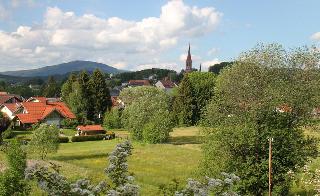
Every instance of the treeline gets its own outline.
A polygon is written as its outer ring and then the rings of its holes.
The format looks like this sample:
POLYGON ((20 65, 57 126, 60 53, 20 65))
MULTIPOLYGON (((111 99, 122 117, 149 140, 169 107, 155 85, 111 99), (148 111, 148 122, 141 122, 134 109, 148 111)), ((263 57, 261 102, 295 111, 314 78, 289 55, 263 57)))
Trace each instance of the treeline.
POLYGON ((23 83, 15 83, 11 84, 4 81, 0 81, 0 91, 5 92, 7 92, 11 94, 15 94, 20 95, 25 98, 28 98, 34 96, 56 97, 60 97, 60 93, 61 87, 64 81, 60 81, 55 79, 53 76, 49 76, 46 82, 43 79, 39 78, 32 78, 29 80, 23 83))
POLYGON ((153 68, 151 69, 147 69, 139 71, 131 72, 126 72, 117 74, 113 77, 121 80, 121 82, 126 82, 130 80, 133 80, 148 79, 149 77, 154 75, 158 80, 162 79, 166 77, 170 78, 172 81, 176 81, 179 80, 179 77, 176 71, 165 69, 153 68))

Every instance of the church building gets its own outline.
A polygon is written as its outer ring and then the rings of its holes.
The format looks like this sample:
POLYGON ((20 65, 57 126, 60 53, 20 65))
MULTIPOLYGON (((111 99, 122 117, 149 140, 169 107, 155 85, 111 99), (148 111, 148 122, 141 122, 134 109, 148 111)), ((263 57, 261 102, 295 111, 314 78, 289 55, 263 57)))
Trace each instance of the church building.
POLYGON ((192 72, 192 61, 190 49, 190 42, 189 44, 188 55, 186 61, 186 67, 185 72, 188 73, 192 72))

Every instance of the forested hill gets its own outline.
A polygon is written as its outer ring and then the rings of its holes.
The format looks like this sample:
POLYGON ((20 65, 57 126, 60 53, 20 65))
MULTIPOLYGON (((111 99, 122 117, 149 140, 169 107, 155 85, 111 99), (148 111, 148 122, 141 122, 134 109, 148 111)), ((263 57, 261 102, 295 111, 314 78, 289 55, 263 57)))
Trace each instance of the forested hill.
POLYGON ((112 74, 123 72, 123 71, 110 66, 105 64, 95 62, 87 61, 71 61, 73 62, 64 63, 56 65, 48 66, 36 69, 24 70, 15 71, 1 72, 0 74, 13 76, 26 77, 46 76, 53 75, 64 75, 71 72, 78 72, 82 70, 85 70, 89 72, 93 72, 95 69, 99 69, 103 72, 108 73, 114 73, 112 74))

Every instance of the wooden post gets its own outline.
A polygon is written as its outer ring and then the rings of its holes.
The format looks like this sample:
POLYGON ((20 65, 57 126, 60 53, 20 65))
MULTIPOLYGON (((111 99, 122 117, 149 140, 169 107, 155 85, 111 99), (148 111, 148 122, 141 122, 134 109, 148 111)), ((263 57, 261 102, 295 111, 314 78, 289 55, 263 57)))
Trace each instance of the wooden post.
POLYGON ((273 138, 269 138, 269 196, 272 196, 272 146, 273 138))

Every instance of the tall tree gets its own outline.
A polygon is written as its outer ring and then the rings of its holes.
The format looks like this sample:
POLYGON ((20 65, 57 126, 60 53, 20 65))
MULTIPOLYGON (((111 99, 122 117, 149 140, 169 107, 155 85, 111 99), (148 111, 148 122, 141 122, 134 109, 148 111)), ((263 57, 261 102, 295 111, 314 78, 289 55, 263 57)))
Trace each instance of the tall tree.
POLYGON ((245 53, 229 68, 222 72, 217 78, 215 96, 211 103, 207 106, 203 121, 204 130, 207 135, 203 146, 204 158, 201 166, 204 175, 212 176, 218 174, 222 171, 233 172, 242 179, 238 188, 243 195, 264 195, 268 189, 268 138, 274 138, 273 147, 273 165, 272 169, 273 177, 273 194, 278 195, 288 195, 290 180, 287 175, 288 171, 296 171, 304 165, 309 158, 317 155, 317 144, 314 139, 304 136, 301 126, 311 119, 312 110, 319 104, 320 90, 320 72, 318 65, 320 58, 319 51, 309 48, 299 48, 292 51, 286 51, 279 45, 273 44, 271 45, 260 45, 252 50, 245 53))
POLYGON ((58 97, 60 93, 58 92, 60 92, 60 88, 58 84, 54 78, 55 77, 50 76, 49 75, 48 80, 44 87, 43 92, 43 96, 48 97, 58 97))
POLYGON ((90 120, 94 120, 94 109, 93 98, 92 91, 93 93, 90 83, 90 78, 89 74, 85 71, 82 71, 79 75, 78 80, 79 88, 80 92, 83 103, 82 103, 84 107, 84 118, 90 120))
POLYGON ((109 90, 107 86, 106 81, 104 76, 101 72, 100 70, 96 69, 91 76, 90 81, 90 83, 92 91, 93 98, 92 99, 94 107, 94 120, 97 122, 101 122, 103 119, 103 115, 107 110, 111 109, 112 103, 109 90))
POLYGON ((192 95, 192 87, 188 74, 186 74, 182 80, 178 88, 178 94, 174 99, 173 109, 174 113, 176 116, 176 120, 178 125, 185 125, 189 126, 192 125, 192 117, 195 106, 192 95))
POLYGON ((61 96, 62 100, 66 102, 69 106, 68 100, 69 100, 68 96, 69 98, 70 92, 71 94, 73 90, 72 88, 73 84, 77 79, 77 75, 73 73, 72 72, 69 76, 67 81, 62 85, 61 92, 61 96))
POLYGON ((210 72, 192 72, 188 74, 188 76, 189 80, 192 87, 192 97, 191 95, 194 105, 194 107, 192 113, 192 125, 196 125, 200 119, 200 118, 202 111, 208 103, 212 98, 214 94, 214 90, 216 79, 216 75, 210 72))

